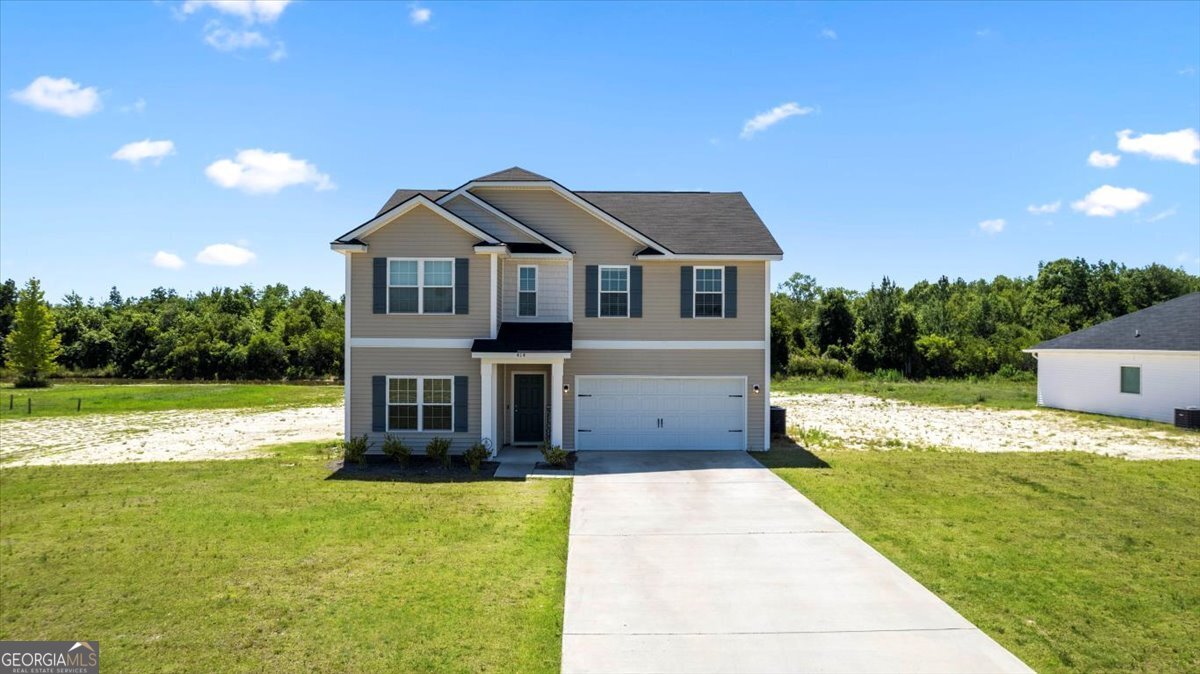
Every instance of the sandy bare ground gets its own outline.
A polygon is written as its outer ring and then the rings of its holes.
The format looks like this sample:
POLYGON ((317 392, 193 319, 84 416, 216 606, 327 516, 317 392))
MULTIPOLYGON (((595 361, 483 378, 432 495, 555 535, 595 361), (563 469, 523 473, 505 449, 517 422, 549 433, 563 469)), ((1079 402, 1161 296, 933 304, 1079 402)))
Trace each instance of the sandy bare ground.
POLYGON ((1009 410, 921 405, 852 394, 800 394, 772 396, 772 403, 788 408, 788 426, 821 430, 848 447, 862 449, 925 447, 982 452, 1082 451, 1131 459, 1200 459, 1200 434, 1145 428, 1125 427, 1104 421, 1091 420, 1054 410, 1009 410))
POLYGON ((162 461, 185 461, 250 458, 259 455, 257 448, 281 443, 322 440, 340 436, 344 408, 340 405, 282 409, 274 411, 220 410, 171 411, 36 419, 5 422, 0 428, 0 466, 118 463, 162 461))

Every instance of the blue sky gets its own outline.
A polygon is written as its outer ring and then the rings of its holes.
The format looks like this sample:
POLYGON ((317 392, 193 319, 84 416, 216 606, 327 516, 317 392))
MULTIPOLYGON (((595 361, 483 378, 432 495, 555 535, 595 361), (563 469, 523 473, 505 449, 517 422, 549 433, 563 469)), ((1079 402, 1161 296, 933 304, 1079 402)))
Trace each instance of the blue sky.
POLYGON ((1158 262, 1200 273, 1200 140, 1200 3, 1139 4, 489 4, 301 2, 217 7, 196 3, 3 3, 0 10, 0 274, 21 281, 36 274, 55 300, 71 290, 102 298, 113 284, 129 295, 166 285, 187 292, 222 285, 285 283, 341 293, 342 262, 326 243, 373 214, 395 187, 453 187, 475 176, 517 164, 577 189, 741 190, 745 193, 786 251, 774 279, 802 270, 825 284, 864 289, 886 273, 905 286, 923 278, 1033 274, 1039 260, 1079 256, 1137 265, 1158 262), (747 122, 778 108, 747 137, 747 122), (1028 208, 1056 204, 1058 210, 1035 215, 1028 208))

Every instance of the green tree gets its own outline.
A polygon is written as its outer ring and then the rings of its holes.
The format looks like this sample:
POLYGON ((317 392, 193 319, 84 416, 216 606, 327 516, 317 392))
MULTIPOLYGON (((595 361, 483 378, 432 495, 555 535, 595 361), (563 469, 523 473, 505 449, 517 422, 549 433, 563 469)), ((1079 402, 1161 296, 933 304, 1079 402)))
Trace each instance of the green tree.
POLYGON ((815 330, 817 345, 823 354, 830 346, 849 347, 854 341, 855 319, 845 292, 840 287, 824 291, 817 309, 815 330))
POLYGON ((6 339, 6 364, 18 373, 17 387, 35 387, 48 385, 47 378, 55 368, 55 360, 61 350, 60 340, 54 331, 54 320, 49 307, 44 301, 44 294, 37 279, 31 278, 23 289, 18 292, 13 327, 6 339))

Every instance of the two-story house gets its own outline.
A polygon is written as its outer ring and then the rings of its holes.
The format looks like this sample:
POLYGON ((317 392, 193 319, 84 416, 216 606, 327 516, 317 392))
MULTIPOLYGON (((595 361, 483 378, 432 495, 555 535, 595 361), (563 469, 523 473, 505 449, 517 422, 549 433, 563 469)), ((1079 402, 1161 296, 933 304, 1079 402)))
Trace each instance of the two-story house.
POLYGON ((386 433, 400 436, 420 453, 431 436, 452 438, 452 452, 461 452, 482 437, 496 448, 549 441, 570 450, 673 449, 740 450, 769 448, 769 263, 783 256, 778 244, 741 193, 573 191, 548 178, 515 167, 475 179, 452 190, 397 190, 375 217, 335 240, 330 247, 346 256, 345 427, 346 437, 367 434, 376 449, 386 433))

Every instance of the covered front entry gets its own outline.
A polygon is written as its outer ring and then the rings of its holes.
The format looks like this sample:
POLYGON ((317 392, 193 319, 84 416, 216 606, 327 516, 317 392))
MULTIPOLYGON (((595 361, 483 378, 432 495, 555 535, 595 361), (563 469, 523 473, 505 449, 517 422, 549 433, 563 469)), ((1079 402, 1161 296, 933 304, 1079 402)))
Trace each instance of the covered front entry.
POLYGON ((544 373, 520 372, 513 372, 511 386, 512 393, 510 406, 511 424, 511 435, 513 444, 524 444, 541 443, 547 436, 546 430, 545 377, 544 373))
POLYGON ((576 450, 745 450, 747 440, 746 377, 630 376, 581 375, 576 378, 576 450))

